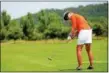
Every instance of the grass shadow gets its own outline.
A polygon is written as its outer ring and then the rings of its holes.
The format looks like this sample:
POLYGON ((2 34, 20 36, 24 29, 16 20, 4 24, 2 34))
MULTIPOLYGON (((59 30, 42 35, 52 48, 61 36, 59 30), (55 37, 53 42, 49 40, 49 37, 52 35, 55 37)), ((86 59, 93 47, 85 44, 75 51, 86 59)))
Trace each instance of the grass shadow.
MULTIPOLYGON (((76 70, 76 69, 61 69, 61 70, 58 70, 62 72, 75 72, 80 70, 76 70)), ((81 71, 81 70, 80 71, 81 71)))
POLYGON ((82 69, 82 70, 70 69, 62 69, 58 71, 65 72, 93 72, 93 70, 82 69))

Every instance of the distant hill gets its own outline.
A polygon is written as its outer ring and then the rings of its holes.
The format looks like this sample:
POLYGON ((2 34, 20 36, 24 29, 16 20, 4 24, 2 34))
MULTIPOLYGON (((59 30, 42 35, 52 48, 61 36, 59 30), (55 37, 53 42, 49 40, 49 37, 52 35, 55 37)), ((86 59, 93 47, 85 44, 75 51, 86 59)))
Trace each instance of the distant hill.
MULTIPOLYGON (((63 15, 65 11, 70 11, 81 14, 82 15, 88 19, 97 18, 102 17, 107 18, 108 16, 108 10, 107 12, 108 8, 108 4, 106 3, 102 4, 97 4, 93 5, 93 4, 85 6, 80 6, 76 8, 77 7, 71 7, 63 9, 45 9, 46 11, 51 12, 56 12, 61 18, 63 21, 63 15)), ((37 24, 37 14, 40 12, 32 14, 34 20, 34 24, 37 24)), ((20 19, 22 18, 22 17, 14 20, 20 21, 20 19)), ((23 17, 25 17, 24 15, 23 17)))

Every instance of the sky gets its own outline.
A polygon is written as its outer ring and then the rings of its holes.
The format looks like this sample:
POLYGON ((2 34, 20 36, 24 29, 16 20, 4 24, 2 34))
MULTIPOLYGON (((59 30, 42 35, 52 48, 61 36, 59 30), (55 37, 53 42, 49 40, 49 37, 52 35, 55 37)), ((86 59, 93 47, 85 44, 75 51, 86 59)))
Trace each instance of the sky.
POLYGON ((94 4, 100 4, 105 2, 1 2, 1 11, 6 10, 9 15, 10 15, 12 19, 17 18, 18 18, 27 14, 28 12, 35 13, 41 10, 42 9, 47 9, 45 8, 49 9, 53 8, 58 9, 63 9, 69 7, 78 7, 80 5, 87 6, 85 5, 94 4))

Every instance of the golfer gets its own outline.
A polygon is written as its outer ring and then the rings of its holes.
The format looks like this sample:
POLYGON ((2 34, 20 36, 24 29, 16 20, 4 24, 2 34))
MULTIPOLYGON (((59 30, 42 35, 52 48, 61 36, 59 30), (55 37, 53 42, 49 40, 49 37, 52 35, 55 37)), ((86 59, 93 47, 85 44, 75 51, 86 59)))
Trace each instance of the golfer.
POLYGON ((90 26, 88 24, 84 17, 78 14, 71 12, 65 12, 64 15, 64 20, 70 20, 72 24, 72 29, 70 35, 70 37, 74 37, 76 34, 78 37, 78 41, 76 49, 78 64, 78 65, 76 69, 79 70, 83 69, 82 68, 82 58, 81 54, 83 46, 85 45, 86 50, 88 55, 89 61, 90 63, 87 69, 93 69, 93 56, 91 50, 92 36, 92 30, 90 26))

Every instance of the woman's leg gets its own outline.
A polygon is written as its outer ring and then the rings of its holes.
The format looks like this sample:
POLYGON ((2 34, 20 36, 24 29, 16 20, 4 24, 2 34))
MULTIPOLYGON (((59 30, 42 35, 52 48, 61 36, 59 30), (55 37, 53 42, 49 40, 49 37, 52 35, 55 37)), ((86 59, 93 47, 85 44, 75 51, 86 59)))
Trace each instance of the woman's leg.
POLYGON ((81 67, 82 63, 82 55, 81 54, 83 45, 77 45, 76 51, 77 53, 77 57, 78 63, 78 67, 81 67))
POLYGON ((91 44, 85 44, 86 49, 88 56, 90 64, 90 66, 93 66, 93 57, 91 49, 91 44))

